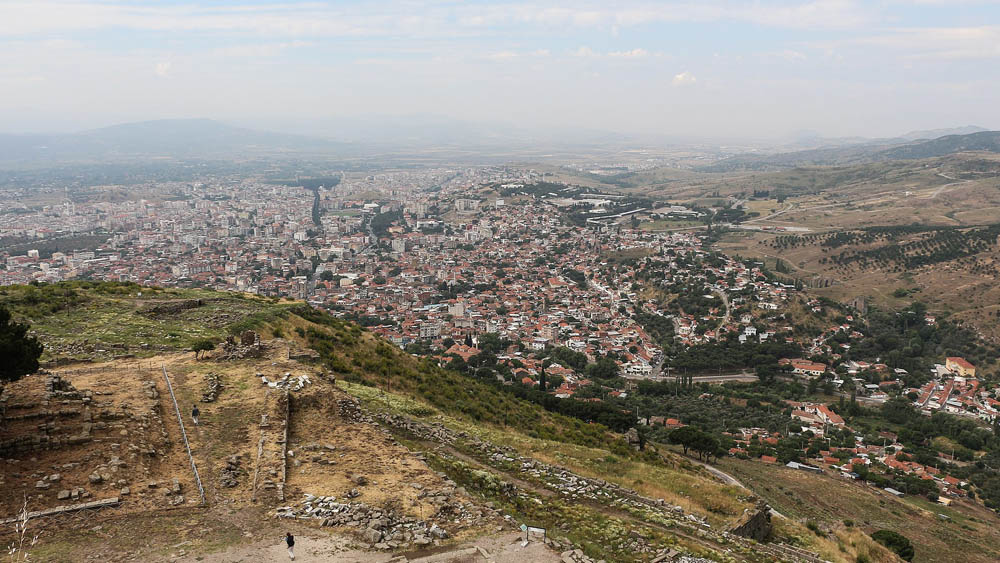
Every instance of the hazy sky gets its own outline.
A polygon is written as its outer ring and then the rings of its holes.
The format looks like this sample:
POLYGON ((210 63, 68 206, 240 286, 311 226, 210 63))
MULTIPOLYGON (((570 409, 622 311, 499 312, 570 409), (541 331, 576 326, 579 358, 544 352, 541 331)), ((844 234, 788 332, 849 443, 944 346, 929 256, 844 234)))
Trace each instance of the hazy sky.
POLYGON ((1000 129, 1000 1, 925 0, 703 1, 508 2, 387 0, 380 2, 185 2, 0 0, 0 131, 69 130, 126 121, 174 117, 245 119, 257 116, 306 118, 374 114, 435 114, 463 119, 547 127, 584 127, 626 132, 772 137, 807 128, 828 135, 883 136, 915 129, 973 124, 1000 129))

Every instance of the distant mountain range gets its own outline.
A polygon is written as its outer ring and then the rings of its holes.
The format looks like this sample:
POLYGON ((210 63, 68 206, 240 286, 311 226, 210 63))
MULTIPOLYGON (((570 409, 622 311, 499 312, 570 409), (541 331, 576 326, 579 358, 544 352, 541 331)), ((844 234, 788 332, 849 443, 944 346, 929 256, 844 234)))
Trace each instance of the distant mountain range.
POLYGON ((452 155, 486 159, 510 158, 511 151, 548 149, 554 147, 571 147, 588 150, 630 147, 640 144, 661 144, 667 141, 585 129, 547 130, 539 131, 494 123, 475 123, 437 116, 364 116, 332 119, 322 118, 307 120, 255 119, 240 126, 207 119, 171 119, 129 123, 74 133, 50 134, 0 134, 0 166, 15 163, 70 163, 84 161, 146 160, 156 158, 193 158, 226 159, 259 156, 316 156, 340 158, 391 154, 400 151, 422 151, 429 148, 450 150, 452 155), (290 131, 281 133, 266 130, 290 131))
POLYGON ((988 129, 982 127, 969 125, 971 126, 925 130, 912 131, 901 136, 898 138, 911 141, 937 139, 941 137, 957 135, 969 135, 975 133, 988 131, 988 129))
POLYGON ((69 134, 0 134, 0 162, 25 161, 59 161, 148 157, 194 157, 217 158, 257 154, 291 152, 331 151, 348 148, 350 144, 312 137, 269 132, 237 127, 209 119, 178 119, 129 123, 69 134))
MULTIPOLYGON (((910 141, 902 138, 876 141, 869 143, 772 154, 747 154, 730 157, 697 169, 703 172, 726 172, 742 170, 755 171, 777 170, 809 165, 849 165, 888 160, 903 160, 929 158, 970 151, 1000 152, 1000 131, 990 131, 977 127, 964 127, 959 130, 975 129, 979 131, 968 134, 951 134, 928 140, 910 141)), ((948 130, 911 132, 907 136, 920 136, 948 130)))
MULTIPOLYGON (((495 123, 472 123, 441 116, 371 116, 348 118, 304 120, 255 120, 244 127, 208 119, 171 119, 128 123, 73 133, 47 134, 0 134, 0 165, 96 162, 142 162, 157 159, 196 159, 228 160, 259 157, 312 156, 343 158, 389 154, 395 151, 446 149, 448 155, 482 159, 522 157, 532 151, 612 151, 639 146, 720 146, 711 140, 689 140, 659 135, 629 135, 589 129, 531 129, 495 123), (262 129, 292 131, 281 133, 262 129)), ((997 151, 997 133, 970 126, 914 132, 893 139, 823 138, 812 132, 800 132, 793 143, 776 149, 772 143, 770 154, 752 153, 734 156, 703 167, 701 171, 770 170, 806 165, 853 164, 878 160, 922 158, 969 150, 997 151)), ((748 142, 747 146, 767 146, 763 143, 748 142)))

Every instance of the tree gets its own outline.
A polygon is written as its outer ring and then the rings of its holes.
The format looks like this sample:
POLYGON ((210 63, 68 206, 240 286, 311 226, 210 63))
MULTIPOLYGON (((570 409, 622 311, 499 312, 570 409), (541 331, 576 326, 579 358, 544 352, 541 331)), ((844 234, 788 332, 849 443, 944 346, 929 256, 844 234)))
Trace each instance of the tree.
POLYGON ((691 426, 684 426, 671 431, 668 437, 671 443, 678 444, 682 446, 685 455, 687 455, 689 449, 697 440, 701 432, 697 429, 691 426))
POLYGON ((25 375, 35 372, 39 366, 38 360, 44 348, 38 341, 36 337, 28 335, 29 325, 13 321, 10 311, 4 306, 0 304, 0 358, 4 358, 0 363, 0 385, 18 380, 25 375))
POLYGON ((334 277, 334 276, 333 272, 329 270, 325 270, 320 276, 321 281, 330 282, 328 281, 333 281, 334 277))
POLYGON ((708 461, 713 453, 719 449, 720 444, 717 438, 703 431, 699 431, 691 446, 698 454, 699 460, 704 456, 706 461, 708 461))
POLYGON ((198 359, 201 352, 205 352, 210 351, 215 349, 215 343, 208 339, 199 339, 193 343, 191 349, 196 353, 196 359, 198 359))
POLYGON ((547 375, 546 377, 547 385, 548 389, 558 389, 565 381, 563 377, 559 375, 547 375))
POLYGON ((915 554, 912 544, 908 538, 894 531, 883 529, 872 534, 872 538, 885 546, 894 552, 901 558, 906 561, 912 561, 915 554))
POLYGON ((592 378, 605 380, 614 378, 618 376, 619 370, 617 363, 612 359, 607 357, 603 357, 593 364, 588 365, 586 369, 587 375, 592 378))

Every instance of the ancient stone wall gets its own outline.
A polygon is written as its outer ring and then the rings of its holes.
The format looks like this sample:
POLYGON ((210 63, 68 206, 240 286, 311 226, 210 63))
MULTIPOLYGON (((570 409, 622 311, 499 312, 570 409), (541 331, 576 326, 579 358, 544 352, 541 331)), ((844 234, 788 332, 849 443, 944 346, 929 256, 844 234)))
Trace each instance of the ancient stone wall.
POLYGON ((738 520, 730 530, 730 533, 744 537, 750 538, 760 542, 765 540, 770 537, 772 531, 771 514, 771 508, 764 502, 760 500, 754 510, 748 509, 740 520, 738 520))

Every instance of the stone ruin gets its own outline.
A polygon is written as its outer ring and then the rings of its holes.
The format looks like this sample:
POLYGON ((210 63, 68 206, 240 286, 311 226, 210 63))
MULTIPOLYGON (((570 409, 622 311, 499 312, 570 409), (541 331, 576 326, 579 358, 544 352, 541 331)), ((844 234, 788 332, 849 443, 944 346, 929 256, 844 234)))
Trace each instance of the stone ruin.
MULTIPOLYGON (((129 495, 132 478, 149 472, 170 442, 161 416, 159 403, 154 401, 143 407, 113 400, 114 393, 99 389, 104 383, 93 389, 79 390, 59 375, 42 370, 37 377, 42 381, 26 381, 27 386, 35 389, 25 397, 14 398, 6 393, 2 403, 5 407, 0 414, 0 457, 8 463, 0 483, 9 491, 28 490, 59 503, 86 501, 93 496, 129 495), (62 451, 71 454, 53 454, 61 458, 49 458, 49 451, 62 451)), ((144 380, 142 388, 148 399, 157 399, 156 385, 144 380)))
POLYGON ((238 338, 232 335, 228 336, 222 345, 222 359, 233 359, 256 358, 261 356, 265 349, 265 347, 260 336, 256 331, 246 330, 241 333, 238 338))
POLYGON ((225 465, 220 471, 219 481, 221 486, 227 488, 233 488, 239 486, 239 479, 247 473, 242 467, 242 456, 239 454, 234 454, 226 459, 225 465))
POLYGON ((741 517, 728 531, 732 534, 752 539, 762 543, 771 536, 772 529, 771 516, 771 509, 767 503, 762 500, 758 500, 754 509, 746 509, 744 513, 741 517))
POLYGON ((47 400, 79 400, 84 398, 80 392, 69 382, 62 379, 58 374, 46 373, 45 391, 47 400))
POLYGON ((38 374, 45 377, 44 390, 44 400, 40 402, 8 404, 5 400, 0 428, 11 429, 12 425, 34 424, 35 432, 11 432, 9 437, 0 439, 0 457, 14 457, 18 454, 33 451, 59 448, 64 446, 82 444, 92 440, 92 432, 97 425, 104 426, 104 422, 93 423, 90 406, 94 397, 90 391, 82 393, 58 375, 43 371, 38 374), (66 422, 74 419, 83 423, 76 425, 66 422), (74 431, 70 433, 65 432, 72 427, 74 431))
POLYGON ((624 439, 626 443, 637 451, 641 449, 641 440, 637 429, 633 427, 628 430, 624 435, 624 439))
POLYGON ((277 509, 276 514, 279 518, 308 519, 320 520, 322 527, 352 527, 363 541, 380 550, 389 550, 411 545, 425 546, 450 537, 450 533, 435 522, 457 524, 461 527, 478 525, 499 519, 501 513, 494 509, 478 506, 471 502, 461 500, 458 495, 462 490, 451 481, 447 481, 440 490, 421 491, 420 496, 433 504, 437 508, 430 518, 422 520, 415 517, 402 515, 392 508, 376 508, 357 501, 338 502, 336 497, 305 494, 302 502, 296 506, 287 506, 277 509))
POLYGON ((211 403, 216 401, 221 390, 222 386, 220 376, 215 373, 210 373, 206 376, 207 384, 207 390, 202 394, 201 402, 206 403, 211 403))
POLYGON ((312 383, 311 378, 307 375, 292 376, 291 372, 287 372, 277 379, 273 380, 258 372, 257 375, 261 379, 261 383, 272 389, 288 389, 294 391, 300 391, 307 385, 312 383))

